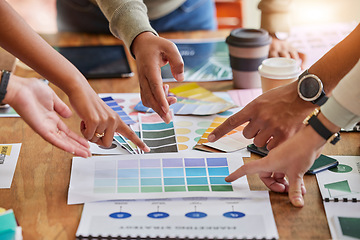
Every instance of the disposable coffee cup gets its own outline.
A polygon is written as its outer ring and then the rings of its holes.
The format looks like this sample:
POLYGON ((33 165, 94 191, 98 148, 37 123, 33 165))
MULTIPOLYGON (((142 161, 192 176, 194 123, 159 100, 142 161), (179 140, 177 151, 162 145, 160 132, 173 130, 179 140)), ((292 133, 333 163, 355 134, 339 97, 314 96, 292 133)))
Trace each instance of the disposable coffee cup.
POLYGON ((234 88, 261 88, 261 82, 260 77, 258 71, 258 67, 261 65, 262 61, 268 57, 270 42, 271 44, 271 38, 266 30, 260 29, 256 29, 238 28, 231 31, 230 35, 225 39, 229 49, 230 63, 233 74, 233 82, 234 88))
POLYGON ((263 93, 271 89, 284 85, 291 83, 297 79, 301 72, 300 63, 293 59, 281 57, 271 58, 265 59, 259 67, 258 70, 261 77, 261 85, 263 93))

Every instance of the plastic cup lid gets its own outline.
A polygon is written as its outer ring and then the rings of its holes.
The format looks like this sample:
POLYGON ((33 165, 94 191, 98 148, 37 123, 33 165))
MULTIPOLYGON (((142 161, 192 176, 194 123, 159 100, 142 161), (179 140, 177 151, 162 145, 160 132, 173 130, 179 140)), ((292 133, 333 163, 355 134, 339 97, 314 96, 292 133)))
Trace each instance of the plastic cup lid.
POLYGON ((268 45, 271 43, 271 38, 266 30, 262 29, 237 28, 231 31, 229 36, 226 39, 226 43, 233 46, 240 47, 256 47, 268 45))
POLYGON ((282 79, 293 78, 298 77, 301 71, 300 64, 299 62, 293 59, 281 57, 276 57, 278 58, 271 58, 265 59, 259 67, 258 70, 261 75, 261 76, 276 79, 282 79))

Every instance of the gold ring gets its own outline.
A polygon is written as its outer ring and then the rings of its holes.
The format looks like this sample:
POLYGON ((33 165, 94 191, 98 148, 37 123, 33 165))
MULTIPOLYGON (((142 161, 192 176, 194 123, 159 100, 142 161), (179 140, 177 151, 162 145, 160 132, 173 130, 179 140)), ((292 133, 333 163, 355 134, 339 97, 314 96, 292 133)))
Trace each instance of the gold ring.
POLYGON ((95 136, 99 138, 103 137, 105 135, 104 131, 103 133, 96 133, 95 131, 95 136))

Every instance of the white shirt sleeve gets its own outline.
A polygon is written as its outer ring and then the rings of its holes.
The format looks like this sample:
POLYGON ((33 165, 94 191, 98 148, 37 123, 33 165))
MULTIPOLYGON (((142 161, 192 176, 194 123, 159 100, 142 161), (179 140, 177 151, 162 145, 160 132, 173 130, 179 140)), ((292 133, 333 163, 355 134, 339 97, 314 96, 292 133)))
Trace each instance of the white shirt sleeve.
POLYGON ((330 121, 341 128, 348 129, 352 128, 357 122, 360 122, 360 59, 357 63, 339 83, 333 91, 332 95, 329 99, 321 108, 321 110, 325 117, 330 121))

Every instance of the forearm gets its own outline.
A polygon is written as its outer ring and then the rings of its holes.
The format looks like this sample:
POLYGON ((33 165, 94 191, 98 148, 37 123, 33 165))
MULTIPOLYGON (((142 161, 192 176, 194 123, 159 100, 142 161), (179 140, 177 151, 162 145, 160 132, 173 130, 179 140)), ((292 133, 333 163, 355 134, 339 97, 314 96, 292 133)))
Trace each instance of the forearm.
POLYGON ((2 29, 3 33, 0 38, 0 43, 3 48, 17 57, 47 79, 59 87, 69 95, 70 94, 80 88, 86 86, 87 82, 86 80, 77 69, 42 39, 37 33, 33 31, 21 17, 4 1, 0 1, 0 28, 2 29))
POLYGON ((157 35, 156 31, 151 27, 147 14, 147 9, 143 1, 139 0, 131 0, 113 1, 96 0, 98 5, 108 20, 110 24, 110 29, 113 35, 123 40, 126 46, 129 50, 133 41, 140 33, 145 32, 151 32, 156 35, 157 35))
POLYGON ((322 81, 324 85, 324 89, 327 95, 331 95, 332 91, 343 77, 349 72, 358 61, 360 56, 360 50, 359 46, 360 40, 360 25, 358 25, 355 30, 348 35, 344 40, 339 43, 327 53, 319 60, 313 65, 309 68, 309 72, 318 76, 322 81))
POLYGON ((289 17, 290 11, 291 0, 261 0, 258 7, 261 11, 261 27, 271 33, 278 32, 290 32, 290 21, 289 17))

